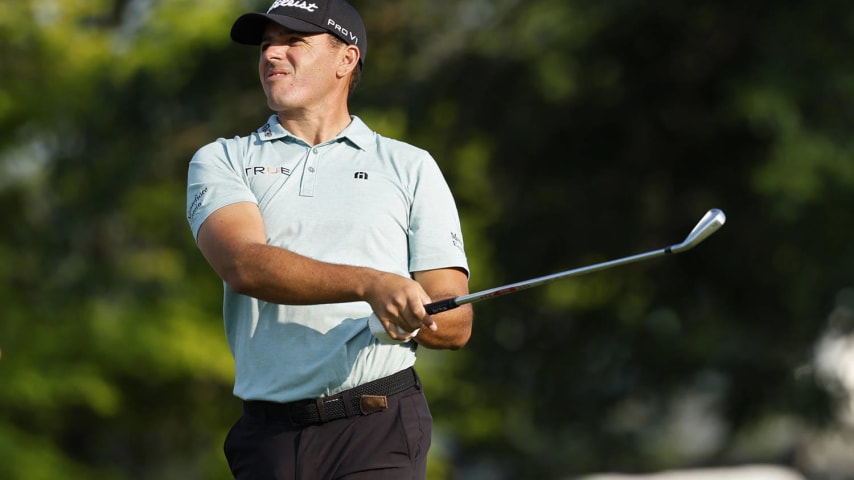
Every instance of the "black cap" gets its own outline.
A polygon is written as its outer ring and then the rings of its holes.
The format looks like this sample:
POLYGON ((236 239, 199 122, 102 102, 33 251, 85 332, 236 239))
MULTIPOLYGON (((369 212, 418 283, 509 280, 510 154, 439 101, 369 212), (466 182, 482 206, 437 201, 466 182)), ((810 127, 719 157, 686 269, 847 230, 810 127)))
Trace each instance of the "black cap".
POLYGON ((231 30, 231 39, 237 43, 249 45, 260 45, 264 31, 269 20, 297 32, 306 33, 329 33, 339 38, 349 45, 358 46, 360 53, 360 63, 364 61, 367 48, 367 40, 365 28, 361 18, 356 9, 344 0, 276 0, 265 13, 248 13, 241 16, 234 23, 231 30))

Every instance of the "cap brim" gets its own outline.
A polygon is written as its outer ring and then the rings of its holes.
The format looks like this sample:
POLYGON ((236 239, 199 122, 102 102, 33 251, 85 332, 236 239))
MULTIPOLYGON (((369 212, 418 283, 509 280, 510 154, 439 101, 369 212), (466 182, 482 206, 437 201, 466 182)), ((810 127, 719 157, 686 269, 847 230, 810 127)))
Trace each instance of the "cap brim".
POLYGON ((263 37, 264 32, 269 22, 274 22, 296 32, 307 33, 320 33, 328 31, 316 25, 294 18, 285 16, 261 13, 247 13, 238 18, 233 25, 231 31, 231 37, 234 42, 247 45, 260 45, 263 37))

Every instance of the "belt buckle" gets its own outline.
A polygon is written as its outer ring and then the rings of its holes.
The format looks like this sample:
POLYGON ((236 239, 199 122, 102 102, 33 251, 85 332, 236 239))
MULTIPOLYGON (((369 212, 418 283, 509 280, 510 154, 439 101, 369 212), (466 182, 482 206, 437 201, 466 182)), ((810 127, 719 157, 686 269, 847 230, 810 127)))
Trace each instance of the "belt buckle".
MULTIPOLYGON (((335 402, 343 402, 343 397, 339 394, 326 397, 319 397, 315 399, 315 403, 317 410, 320 423, 326 423, 338 417, 332 418, 327 410, 327 405, 332 404, 335 402)), ((345 415, 346 413, 346 406, 345 408, 345 415)))

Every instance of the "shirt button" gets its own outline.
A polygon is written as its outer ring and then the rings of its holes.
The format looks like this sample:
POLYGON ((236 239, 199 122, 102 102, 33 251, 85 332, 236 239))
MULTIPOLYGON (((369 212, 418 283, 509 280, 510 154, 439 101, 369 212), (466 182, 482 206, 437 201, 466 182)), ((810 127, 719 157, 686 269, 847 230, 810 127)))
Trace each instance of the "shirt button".
POLYGON ((317 151, 319 150, 315 148, 314 150, 313 148, 313 153, 316 154, 320 153, 317 151))
POLYGON ((309 167, 309 172, 313 173, 315 172, 315 168, 313 167, 309 167))

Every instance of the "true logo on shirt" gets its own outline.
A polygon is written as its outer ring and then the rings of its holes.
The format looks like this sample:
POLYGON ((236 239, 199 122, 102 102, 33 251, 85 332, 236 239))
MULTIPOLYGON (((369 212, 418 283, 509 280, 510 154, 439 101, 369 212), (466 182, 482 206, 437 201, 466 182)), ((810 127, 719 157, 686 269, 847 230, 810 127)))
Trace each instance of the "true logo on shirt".
POLYGON ((279 166, 275 167, 269 166, 257 166, 253 167, 247 167, 244 169, 247 176, 270 175, 288 175, 292 174, 291 169, 284 167, 279 166))

